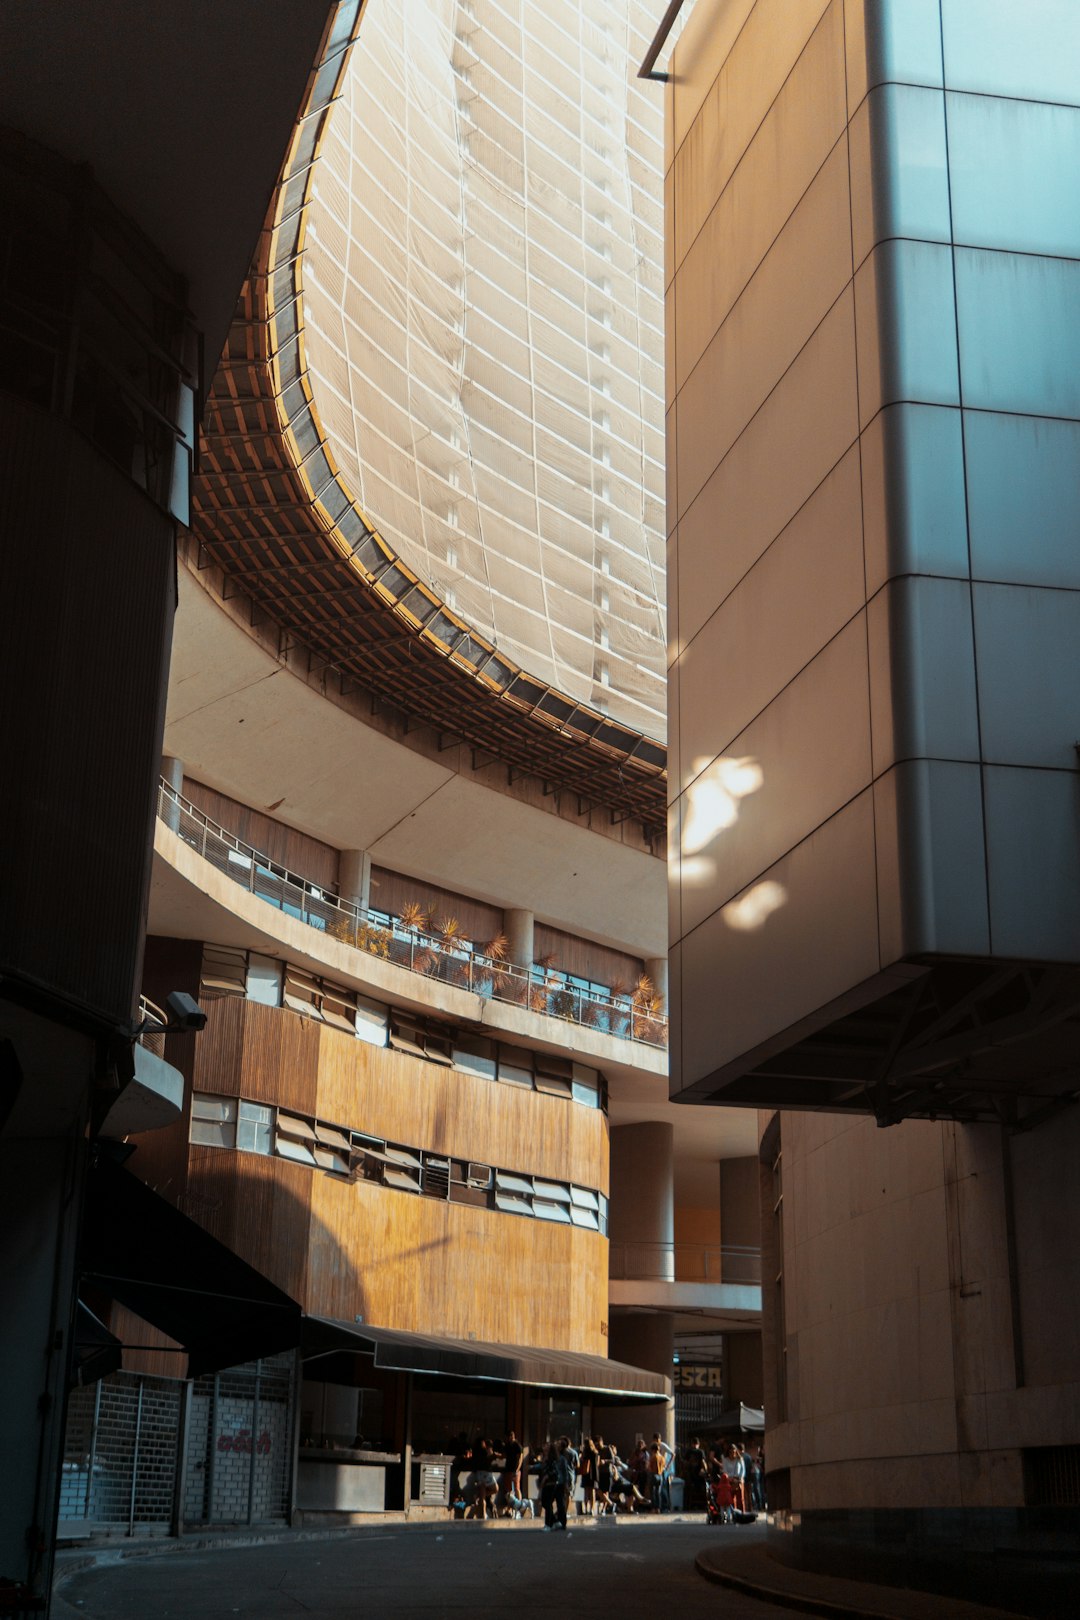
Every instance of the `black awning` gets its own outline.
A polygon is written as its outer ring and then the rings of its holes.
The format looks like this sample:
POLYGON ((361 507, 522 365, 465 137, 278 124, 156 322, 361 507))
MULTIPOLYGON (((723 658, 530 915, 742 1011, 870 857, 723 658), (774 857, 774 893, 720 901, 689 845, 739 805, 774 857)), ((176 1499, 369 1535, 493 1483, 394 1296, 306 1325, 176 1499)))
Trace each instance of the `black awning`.
POLYGON ((346 1349, 373 1355, 376 1367, 392 1370, 423 1372, 442 1376, 502 1382, 655 1403, 672 1397, 672 1382, 667 1376, 594 1355, 525 1346, 510 1346, 447 1339, 308 1316, 303 1323, 303 1352, 306 1358, 346 1349))
POLYGON ((120 1342, 80 1299, 76 1303, 73 1350, 69 1380, 71 1388, 94 1383, 120 1369, 122 1362, 122 1347, 120 1342))
POLYGON ((89 1170, 82 1247, 81 1275, 84 1280, 168 1335, 189 1352, 188 1376, 194 1377, 296 1347, 300 1343, 301 1311, 296 1302, 142 1182, 108 1158, 99 1156, 89 1170))

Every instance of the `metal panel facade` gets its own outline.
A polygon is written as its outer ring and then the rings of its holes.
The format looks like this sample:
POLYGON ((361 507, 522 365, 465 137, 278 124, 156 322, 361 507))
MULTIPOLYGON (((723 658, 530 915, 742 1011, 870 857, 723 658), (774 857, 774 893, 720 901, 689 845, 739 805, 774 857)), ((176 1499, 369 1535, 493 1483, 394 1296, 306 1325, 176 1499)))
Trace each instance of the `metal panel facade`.
POLYGON ((1068 9, 1044 0, 1017 9, 991 0, 894 0, 789 8, 758 0, 703 97, 699 72, 726 7, 695 12, 675 50, 666 199, 674 237, 667 284, 671 685, 672 1000, 681 1003, 682 1037, 673 1056, 673 1095, 748 1103, 987 1117, 1006 1093, 1055 1094, 1055 1058, 1041 1032, 1076 1006, 1080 940, 1076 754, 1080 611, 1075 539, 1080 511, 1080 244, 1075 205, 1080 122, 1080 73, 1060 41, 1068 9), (1012 1064, 984 1057, 989 1027, 1032 1037, 1012 1064), (911 1042, 933 1048, 933 1062, 889 1065, 911 1042))

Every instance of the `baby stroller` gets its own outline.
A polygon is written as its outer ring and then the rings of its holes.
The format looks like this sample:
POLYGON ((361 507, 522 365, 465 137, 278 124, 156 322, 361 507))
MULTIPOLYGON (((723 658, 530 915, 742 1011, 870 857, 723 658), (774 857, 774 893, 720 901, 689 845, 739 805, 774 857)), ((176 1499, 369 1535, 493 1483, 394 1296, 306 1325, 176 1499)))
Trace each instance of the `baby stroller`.
POLYGON ((723 1473, 706 1484, 706 1513, 708 1525, 725 1524, 749 1524, 755 1522, 758 1516, 756 1512, 746 1512, 737 1507, 735 1495, 730 1478, 723 1473))
POLYGON ((705 1493, 706 1521, 709 1526, 731 1523, 734 1518, 734 1499, 730 1480, 727 1475, 722 1474, 707 1481, 705 1493))

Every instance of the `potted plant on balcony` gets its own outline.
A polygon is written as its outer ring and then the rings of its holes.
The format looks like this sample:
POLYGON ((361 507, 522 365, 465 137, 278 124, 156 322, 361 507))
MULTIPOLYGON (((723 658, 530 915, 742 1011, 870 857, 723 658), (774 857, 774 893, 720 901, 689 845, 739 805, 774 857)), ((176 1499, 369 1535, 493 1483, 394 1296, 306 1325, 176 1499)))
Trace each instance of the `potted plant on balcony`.
POLYGON ((664 998, 657 993, 650 977, 643 973, 636 982, 631 997, 631 1037, 657 1045, 663 1045, 667 1036, 663 1020, 664 998))

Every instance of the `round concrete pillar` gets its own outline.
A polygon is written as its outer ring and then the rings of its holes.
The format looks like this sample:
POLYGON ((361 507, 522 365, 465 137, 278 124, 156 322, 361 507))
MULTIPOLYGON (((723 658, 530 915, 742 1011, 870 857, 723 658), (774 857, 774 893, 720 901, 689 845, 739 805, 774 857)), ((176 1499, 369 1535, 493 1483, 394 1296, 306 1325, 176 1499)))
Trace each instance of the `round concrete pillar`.
POLYGON ((340 898, 351 902, 364 912, 370 908, 371 860, 369 853, 362 850, 350 849, 340 851, 338 867, 338 886, 340 898))
MULTIPOLYGON (((670 1379, 673 1372, 674 1338, 674 1314, 666 1311, 619 1311, 612 1313, 609 1325, 609 1354, 611 1359, 659 1373, 670 1379)), ((614 1439, 623 1457, 627 1456, 639 1432, 647 1442, 658 1432, 668 1445, 674 1447, 674 1399, 655 1403, 612 1408, 597 1416, 596 1421, 606 1439, 614 1439)))
POLYGON ((645 963, 645 971, 652 983, 656 994, 662 999, 664 1013, 668 1012, 668 962, 666 957, 647 959, 645 963))
POLYGON ((674 1280, 673 1124, 663 1122, 644 1122, 612 1128, 610 1135, 609 1233, 612 1276, 674 1280))
POLYGON ((513 964, 526 969, 532 967, 534 952, 534 915, 531 911, 522 909, 506 909, 503 914, 503 930, 507 940, 507 959, 513 964))

